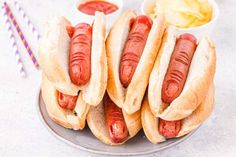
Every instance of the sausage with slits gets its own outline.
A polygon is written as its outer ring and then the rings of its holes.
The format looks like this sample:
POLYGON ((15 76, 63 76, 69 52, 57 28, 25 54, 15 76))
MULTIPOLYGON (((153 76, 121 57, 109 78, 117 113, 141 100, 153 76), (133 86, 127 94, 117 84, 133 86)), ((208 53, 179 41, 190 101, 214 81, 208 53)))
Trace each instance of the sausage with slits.
POLYGON ((73 110, 75 109, 73 108, 75 108, 78 97, 79 96, 72 96, 64 94, 60 92, 58 92, 58 102, 60 107, 64 109, 73 110))
POLYGON ((166 138, 173 138, 177 136, 181 128, 181 120, 175 121, 168 121, 161 119, 159 119, 159 123, 158 130, 159 128, 159 133, 166 138))
POLYGON ((152 20, 147 16, 141 15, 136 18, 132 25, 121 57, 119 70, 119 74, 120 80, 123 86, 127 88, 130 83, 132 78, 140 59, 144 49, 150 31, 152 26, 152 20))
POLYGON ((189 69, 192 59, 193 56, 197 46, 197 41, 195 37, 193 35, 189 34, 184 34, 180 36, 180 37, 177 41, 173 52, 170 61, 169 66, 164 79, 162 87, 162 101, 167 104, 169 104, 176 98, 180 95, 184 87, 185 82, 188 74, 189 69))
POLYGON ((69 73, 72 83, 73 83, 78 86, 84 85, 89 81, 91 73, 91 56, 92 36, 92 27, 88 24, 84 23, 80 23, 75 27, 73 35, 71 40, 71 44, 69 58, 69 73))
POLYGON ((122 111, 122 109, 115 105, 112 101, 107 94, 104 97, 104 107, 106 120, 106 124, 109 134, 110 137, 112 142, 117 143, 121 143, 125 141, 128 137, 128 131, 124 118, 122 111))
MULTIPOLYGON (((180 36, 181 37, 177 40, 174 51, 171 57, 168 69, 165 76, 162 87, 162 101, 167 104, 169 105, 173 100, 179 96, 183 89, 188 73, 189 69, 192 59, 193 56, 197 46, 197 41, 195 37, 193 35, 189 34, 184 34, 180 36)), ((175 121, 168 121, 161 119, 159 119, 159 125, 158 127, 160 134, 167 138, 172 138, 177 136, 181 128, 181 120, 175 121)))

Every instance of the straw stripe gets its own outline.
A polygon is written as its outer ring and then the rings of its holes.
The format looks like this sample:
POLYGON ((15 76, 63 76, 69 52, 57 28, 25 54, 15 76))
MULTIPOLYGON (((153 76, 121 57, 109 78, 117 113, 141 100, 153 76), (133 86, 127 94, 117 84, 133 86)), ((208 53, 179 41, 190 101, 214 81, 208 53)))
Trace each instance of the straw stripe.
POLYGON ((18 69, 19 72, 21 77, 26 77, 26 73, 24 69, 23 63, 21 59, 20 54, 18 50, 16 42, 10 22, 5 11, 3 9, 4 20, 7 28, 10 41, 11 41, 12 49, 14 53, 18 69))
POLYGON ((14 1, 14 4, 16 8, 20 13, 20 14, 23 18, 25 22, 28 26, 33 34, 36 38, 38 41, 40 39, 40 35, 39 34, 36 30, 33 24, 22 8, 17 1, 14 1))
POLYGON ((20 28, 13 14, 10 9, 9 5, 5 2, 4 3, 4 7, 7 15, 10 19, 17 31, 19 36, 20 36, 21 39, 24 44, 24 48, 25 47, 27 51, 30 56, 30 57, 36 68, 40 67, 39 66, 38 62, 34 55, 34 54, 31 49, 27 41, 26 40, 25 35, 24 37, 23 33, 20 28))

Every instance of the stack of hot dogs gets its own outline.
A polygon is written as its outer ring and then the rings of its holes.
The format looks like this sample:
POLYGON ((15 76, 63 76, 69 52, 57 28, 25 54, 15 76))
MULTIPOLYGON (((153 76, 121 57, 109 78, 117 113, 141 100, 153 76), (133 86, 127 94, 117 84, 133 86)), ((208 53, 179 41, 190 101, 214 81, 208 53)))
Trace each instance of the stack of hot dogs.
POLYGON ((175 28, 165 26, 165 19, 160 15, 152 19, 144 15, 137 16, 134 11, 129 10, 123 13, 114 24, 105 41, 105 17, 103 13, 96 12, 93 24, 80 23, 73 27, 68 20, 63 17, 57 17, 53 18, 47 23, 45 32, 41 41, 39 55, 43 73, 42 82, 42 94, 49 116, 57 123, 67 128, 76 130, 85 128, 86 119, 90 129, 95 136, 104 143, 111 145, 118 145, 122 144, 134 136, 143 128, 146 136, 153 143, 158 143, 170 138, 180 137, 190 132, 197 127, 208 118, 213 109, 214 91, 213 81, 214 77, 216 60, 214 45, 208 37, 202 38, 199 42, 192 34, 184 34, 177 36, 175 28))

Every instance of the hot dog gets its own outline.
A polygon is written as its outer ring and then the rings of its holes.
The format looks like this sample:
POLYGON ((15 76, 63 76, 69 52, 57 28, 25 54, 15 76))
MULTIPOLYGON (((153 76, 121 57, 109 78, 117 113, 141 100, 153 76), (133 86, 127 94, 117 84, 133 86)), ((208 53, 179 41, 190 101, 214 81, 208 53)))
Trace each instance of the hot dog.
POLYGON ((151 143, 155 144, 159 143, 171 138, 174 138, 183 136, 189 133, 195 129, 200 125, 209 117, 213 110, 214 104, 213 106, 214 100, 214 92, 213 85, 211 84, 208 90, 204 100, 200 104, 196 110, 189 116, 183 119, 174 121, 167 121, 155 116, 152 112, 150 106, 147 95, 146 95, 142 105, 141 113, 141 117, 143 129, 146 136, 149 140, 151 143))
POLYGON ((91 73, 91 55, 92 35, 92 28, 89 24, 81 23, 75 27, 75 30, 72 37, 69 58, 69 72, 72 83, 73 83, 78 86, 84 85, 89 81, 91 73))
POLYGON ((179 38, 176 43, 175 47, 170 60, 169 66, 164 79, 162 87, 162 101, 165 103, 170 104, 173 100, 179 96, 183 89, 188 73, 192 58, 194 54, 195 50, 197 46, 197 41, 195 37, 193 35, 189 34, 184 34, 179 37, 179 38))
POLYGON ((104 107, 106 118, 106 125, 108 129, 109 135, 111 139, 112 142, 117 143, 121 143, 127 140, 129 134, 127 128, 122 111, 122 109, 115 105, 109 97, 107 94, 104 98, 104 107))
POLYGON ((151 20, 148 16, 142 15, 137 16, 135 12, 131 10, 125 12, 120 16, 111 29, 108 35, 106 42, 106 46, 108 61, 108 81, 107 92, 113 102, 119 107, 123 109, 126 113, 131 115, 140 110, 144 94, 148 85, 149 77, 157 55, 160 46, 162 41, 162 37, 164 33, 165 27, 165 22, 163 16, 159 16, 151 20))
POLYGON ((103 101, 101 101, 99 105, 95 107, 91 107, 87 116, 87 123, 92 133, 101 141, 106 144, 111 145, 120 145, 124 143, 129 139, 136 135, 142 127, 141 124, 140 111, 137 112, 131 115, 129 115, 123 110, 116 105, 110 98, 108 94, 105 94, 103 101))
POLYGON ((176 29, 172 27, 168 27, 165 32, 162 45, 160 49, 150 76, 148 91, 141 111, 143 128, 146 135, 152 143, 158 143, 170 138, 180 137, 190 132, 199 126, 209 116, 213 109, 214 95, 213 79, 214 79, 216 60, 216 56, 215 47, 212 41, 207 37, 203 37, 197 44, 197 39, 192 35, 187 33, 187 34, 178 35, 176 29))
POLYGON ((60 92, 58 92, 58 102, 59 106, 63 108, 63 109, 74 110, 74 108, 75 108, 78 97, 79 96, 72 96, 64 94, 60 92))
MULTIPOLYGON (((180 95, 184 87, 185 81, 186 81, 189 69, 192 59, 193 56, 197 46, 197 40, 193 35, 189 34, 182 34, 177 41, 174 50, 172 54, 167 72, 166 72, 162 87, 162 101, 167 104, 169 104, 180 95)), ((162 119, 160 119, 159 126, 159 130, 160 134, 167 138, 172 138, 178 135, 179 132, 181 128, 181 121, 166 121, 162 119)))
POLYGON ((45 31, 42 37, 39 49, 39 58, 44 78, 42 82, 42 89, 43 97, 49 116, 57 123, 67 128, 75 129, 76 130, 84 128, 87 115, 90 106, 97 106, 102 100, 106 90, 107 82, 107 60, 105 46, 105 15, 100 12, 95 12, 93 24, 80 23, 74 26, 64 17, 56 16, 48 20, 45 26, 45 31))
POLYGON ((129 84, 132 78, 140 59, 144 49, 148 36, 152 26, 152 20, 147 16, 142 15, 137 17, 131 27, 131 31, 129 33, 124 49, 121 59, 119 71, 120 71, 119 74, 121 82, 124 87, 128 87, 129 84))

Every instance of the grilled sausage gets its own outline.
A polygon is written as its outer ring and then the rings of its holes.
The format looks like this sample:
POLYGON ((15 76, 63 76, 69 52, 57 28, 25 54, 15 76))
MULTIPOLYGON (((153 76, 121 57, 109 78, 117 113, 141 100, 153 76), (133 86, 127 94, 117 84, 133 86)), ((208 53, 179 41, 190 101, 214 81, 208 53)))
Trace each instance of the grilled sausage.
POLYGON ((58 92, 58 102, 60 107, 64 109, 73 110, 75 109, 73 108, 75 108, 78 96, 72 96, 68 95, 58 92))
POLYGON ((173 52, 170 61, 169 66, 164 79, 162 87, 162 101, 167 104, 169 104, 176 98, 180 95, 184 87, 184 86, 188 73, 191 62, 193 56, 197 46, 196 39, 193 35, 189 34, 184 34, 180 36, 180 37, 177 41, 173 52))
POLYGON ((158 130, 159 128, 159 133, 166 138, 173 138, 177 136, 181 128, 181 120, 175 121, 168 121, 161 119, 159 119, 159 123, 158 130))
POLYGON ((117 143, 121 143, 125 141, 128 137, 128 132, 126 124, 123 116, 122 109, 115 105, 112 101, 107 94, 106 94, 104 98, 104 107, 106 119, 106 125, 108 129, 109 135, 111 139, 112 142, 117 143))
POLYGON ((152 26, 152 20, 147 16, 142 15, 137 17, 132 25, 131 30, 129 33, 122 55, 119 70, 119 74, 120 80, 123 86, 126 87, 130 84, 132 78, 140 59, 146 44, 147 39, 152 26))
POLYGON ((71 42, 71 45, 69 57, 69 73, 72 83, 73 83, 78 86, 84 85, 89 81, 91 73, 91 56, 92 36, 92 28, 89 24, 81 23, 75 27, 75 28, 71 42))

